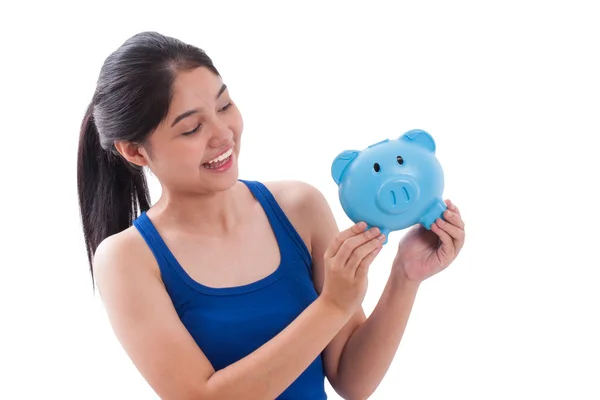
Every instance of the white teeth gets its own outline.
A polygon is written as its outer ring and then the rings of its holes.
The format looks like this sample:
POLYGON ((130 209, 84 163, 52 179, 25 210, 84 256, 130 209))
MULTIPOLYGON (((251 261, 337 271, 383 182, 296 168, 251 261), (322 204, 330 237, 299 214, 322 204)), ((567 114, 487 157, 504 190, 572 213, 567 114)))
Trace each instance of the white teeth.
POLYGON ((230 148, 229 150, 218 157, 214 159, 207 162, 207 164, 210 164, 221 161, 227 158, 232 154, 233 150, 233 148, 230 148))

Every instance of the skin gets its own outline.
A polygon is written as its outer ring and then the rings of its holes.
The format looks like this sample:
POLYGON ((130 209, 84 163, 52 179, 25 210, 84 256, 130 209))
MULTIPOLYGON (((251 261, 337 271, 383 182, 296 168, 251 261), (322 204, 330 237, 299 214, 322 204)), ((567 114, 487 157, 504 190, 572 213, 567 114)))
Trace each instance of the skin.
MULTIPOLYGON (((154 256, 134 227, 107 238, 98 247, 94 260, 95 277, 109 318, 118 339, 140 372, 162 399, 271 399, 277 397, 322 351, 326 376, 335 390, 346 399, 364 399, 372 394, 383 378, 399 345, 420 283, 445 268, 456 258, 464 242, 464 224, 457 208, 447 202, 453 214, 437 221, 431 231, 414 227, 402 238, 386 287, 374 312, 367 318, 361 306, 367 286, 368 268, 380 250, 383 237, 375 228, 366 232, 360 223, 340 232, 327 202, 319 191, 306 183, 291 181, 265 183, 306 244, 313 258, 313 282, 320 297, 279 335, 245 358, 217 372, 181 323, 164 288, 154 256)), ((117 149, 129 162, 148 167, 161 183, 163 195, 147 213, 180 263, 194 279, 208 286, 227 287, 248 284, 272 273, 279 263, 279 252, 275 238, 263 210, 243 183, 238 182, 238 162, 243 124, 241 115, 227 89, 216 98, 224 82, 207 70, 201 68, 179 74, 175 82, 173 100, 166 119, 142 146, 122 142, 114 143, 117 149), (214 174, 200 165, 233 147, 232 166, 227 172, 214 174), (202 109, 172 126, 175 117, 196 107, 202 109), (186 134, 198 127, 197 133, 186 134)))

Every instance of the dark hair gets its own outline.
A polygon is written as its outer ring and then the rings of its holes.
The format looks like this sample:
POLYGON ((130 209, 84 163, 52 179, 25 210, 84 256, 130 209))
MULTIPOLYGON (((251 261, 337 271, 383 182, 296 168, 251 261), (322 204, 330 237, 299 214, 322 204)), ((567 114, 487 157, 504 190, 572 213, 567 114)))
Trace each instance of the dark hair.
POLYGON ((98 246, 104 239, 129 227, 140 212, 148 210, 150 205, 150 197, 143 169, 126 161, 115 148, 114 141, 126 141, 142 146, 152 132, 166 117, 173 94, 173 83, 178 72, 205 66, 220 77, 211 60, 203 50, 176 39, 153 32, 141 32, 129 38, 115 51, 107 57, 100 71, 95 92, 83 119, 80 132, 77 165, 77 181, 80 211, 91 276, 94 285, 93 256, 98 246))

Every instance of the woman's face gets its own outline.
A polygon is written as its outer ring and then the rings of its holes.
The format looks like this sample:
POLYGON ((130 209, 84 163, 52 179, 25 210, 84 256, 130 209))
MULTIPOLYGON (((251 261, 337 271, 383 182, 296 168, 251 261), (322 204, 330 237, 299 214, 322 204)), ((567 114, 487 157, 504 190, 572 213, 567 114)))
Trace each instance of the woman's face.
POLYGON ((160 181, 164 189, 176 192, 213 192, 227 189, 234 185, 238 178, 238 159, 243 122, 240 112, 233 102, 226 87, 220 78, 207 68, 201 67, 193 70, 179 73, 174 83, 173 96, 167 117, 149 138, 144 155, 150 169, 160 181))

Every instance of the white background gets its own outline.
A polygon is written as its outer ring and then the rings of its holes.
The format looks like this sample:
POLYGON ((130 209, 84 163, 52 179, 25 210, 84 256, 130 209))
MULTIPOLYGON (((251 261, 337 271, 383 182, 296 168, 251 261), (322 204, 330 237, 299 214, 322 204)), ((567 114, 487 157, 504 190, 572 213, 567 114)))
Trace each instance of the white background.
MULTIPOLYGON (((467 225, 467 243, 452 267, 425 282, 418 295, 403 341, 390 369, 372 399, 526 399, 539 398, 600 399, 600 328, 598 179, 600 167, 596 156, 600 124, 600 16, 591 1, 547 2, 518 1, 490 2, 298 2, 120 2, 113 3, 11 3, 2 6, 1 99, 2 248, 0 259, 0 399, 157 399, 133 366, 112 333, 98 296, 92 293, 78 211, 76 188, 76 154, 79 126, 104 59, 130 36, 142 30, 155 30, 205 48, 223 76, 245 119, 240 177, 260 180, 299 179, 317 186, 328 198, 342 229, 351 223, 341 210, 329 168, 334 156, 346 148, 361 148, 385 138, 394 138, 411 128, 422 128, 434 135, 447 182, 444 194, 459 206, 467 225)), ((382 292, 401 232, 396 233, 372 266, 365 308, 369 314, 382 292)), ((327 386, 331 399, 340 398, 327 386)), ((154 201, 159 191, 152 181, 154 201)))

